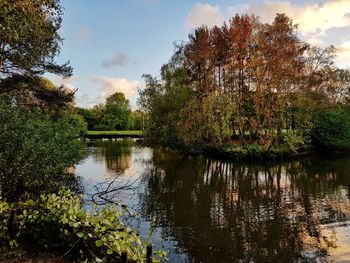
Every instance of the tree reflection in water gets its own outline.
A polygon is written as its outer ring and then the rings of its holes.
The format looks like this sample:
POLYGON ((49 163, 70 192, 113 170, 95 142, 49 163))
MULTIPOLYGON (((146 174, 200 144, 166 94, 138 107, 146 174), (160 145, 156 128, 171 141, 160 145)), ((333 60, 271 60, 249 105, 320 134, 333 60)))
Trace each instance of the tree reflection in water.
POLYGON ((331 224, 342 222, 346 224, 350 217, 349 187, 350 181, 349 159, 328 160, 312 159, 276 164, 244 164, 211 160, 203 158, 191 158, 183 159, 175 154, 155 149, 152 161, 148 163, 144 176, 146 181, 145 188, 140 197, 142 213, 155 215, 158 225, 163 227, 163 236, 173 236, 178 242, 178 247, 186 251, 195 262, 235 262, 239 260, 243 262, 313 262, 317 258, 326 260, 330 249, 338 246, 335 231, 331 231, 331 224))
POLYGON ((117 173, 121 173, 130 167, 131 163, 131 147, 134 143, 133 141, 127 140, 114 141, 110 140, 107 141, 97 140, 91 142, 87 145, 93 148, 92 155, 96 162, 102 160, 106 163, 107 169, 117 173))

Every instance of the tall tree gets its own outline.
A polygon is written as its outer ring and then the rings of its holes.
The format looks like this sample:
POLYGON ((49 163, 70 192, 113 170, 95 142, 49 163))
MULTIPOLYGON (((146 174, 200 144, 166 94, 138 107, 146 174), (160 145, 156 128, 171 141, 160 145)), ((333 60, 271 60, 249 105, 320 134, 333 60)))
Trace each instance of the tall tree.
POLYGON ((130 115, 131 111, 129 103, 129 100, 126 99, 124 94, 120 92, 117 92, 107 97, 104 110, 103 116, 101 121, 100 126, 106 129, 113 130, 123 130, 127 129, 130 115))
POLYGON ((35 75, 42 74, 46 72, 57 74, 64 77, 69 77, 72 73, 72 68, 66 63, 62 65, 55 63, 54 59, 59 53, 62 40, 58 32, 61 26, 62 18, 62 8, 60 5, 60 0, 0 0, 0 79, 15 74, 28 75, 35 75))

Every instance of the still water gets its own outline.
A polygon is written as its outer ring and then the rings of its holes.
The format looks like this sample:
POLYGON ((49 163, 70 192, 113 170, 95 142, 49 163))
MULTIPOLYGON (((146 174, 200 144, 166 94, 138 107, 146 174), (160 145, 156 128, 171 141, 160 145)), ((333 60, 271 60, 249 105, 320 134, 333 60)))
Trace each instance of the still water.
POLYGON ((350 262, 350 157, 326 158, 311 158, 281 163, 241 163, 215 160, 202 157, 186 157, 166 149, 142 147, 130 140, 110 141, 89 142, 89 156, 76 167, 76 174, 82 178, 86 199, 94 198, 102 203, 111 200, 128 206, 130 210, 139 214, 139 218, 130 223, 140 228, 141 234, 161 248, 168 250, 169 262, 350 262), (151 221, 150 214, 154 218, 155 226, 152 237, 147 236, 151 221), (92 194, 109 189, 100 199, 92 194))

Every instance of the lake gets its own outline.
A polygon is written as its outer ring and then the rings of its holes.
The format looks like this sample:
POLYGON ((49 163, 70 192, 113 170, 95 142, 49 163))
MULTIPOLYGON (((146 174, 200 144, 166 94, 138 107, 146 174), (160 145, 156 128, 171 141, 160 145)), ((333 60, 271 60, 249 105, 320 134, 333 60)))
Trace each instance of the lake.
POLYGON ((159 247, 169 251, 169 262, 336 262, 350 262, 350 157, 316 157, 279 163, 250 163, 223 161, 201 157, 186 157, 168 149, 143 147, 130 140, 88 141, 89 154, 83 162, 76 166, 76 174, 81 178, 84 189, 84 196, 87 201, 93 197, 96 202, 104 203, 112 200, 122 205, 127 205, 130 211, 139 214, 137 218, 130 220, 130 224, 140 229, 140 234, 159 247), (152 238, 148 235, 151 223, 154 227, 152 238))

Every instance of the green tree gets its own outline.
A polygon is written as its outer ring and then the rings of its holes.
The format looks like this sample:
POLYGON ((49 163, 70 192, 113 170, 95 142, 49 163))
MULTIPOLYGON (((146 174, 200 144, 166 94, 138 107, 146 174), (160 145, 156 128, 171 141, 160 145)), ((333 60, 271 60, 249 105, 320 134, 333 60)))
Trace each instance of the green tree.
POLYGON ((4 98, 10 105, 24 106, 28 108, 36 108, 38 107, 47 112, 58 114, 74 105, 74 100, 75 90, 72 90, 64 86, 57 87, 49 80, 43 77, 35 76, 30 77, 28 76, 15 75, 0 81, 0 96, 4 98))
POLYGON ((116 92, 108 97, 106 100, 105 106, 103 112, 103 116, 99 125, 99 130, 124 130, 128 128, 129 117, 131 113, 129 102, 126 98, 124 94, 120 92, 116 92))
POLYGON ((136 111, 132 111, 129 117, 128 128, 130 130, 143 130, 144 128, 144 112, 143 112, 140 110, 134 110, 136 111))
POLYGON ((33 75, 42 74, 46 72, 54 73, 64 77, 69 77, 72 73, 72 68, 66 63, 62 65, 58 65, 54 60, 55 56, 59 54, 62 40, 58 32, 61 26, 62 18, 62 8, 59 0, 20 0, 16 1, 10 0, 0 0, 0 78, 9 76, 14 74, 27 75, 33 75))
POLYGON ((85 121, 87 125, 87 129, 90 130, 94 130, 97 125, 97 121, 96 117, 93 113, 93 111, 92 109, 88 109, 77 107, 76 109, 75 107, 75 112, 82 117, 85 121))

